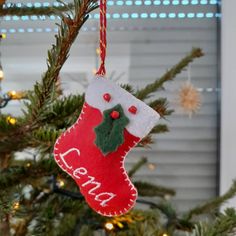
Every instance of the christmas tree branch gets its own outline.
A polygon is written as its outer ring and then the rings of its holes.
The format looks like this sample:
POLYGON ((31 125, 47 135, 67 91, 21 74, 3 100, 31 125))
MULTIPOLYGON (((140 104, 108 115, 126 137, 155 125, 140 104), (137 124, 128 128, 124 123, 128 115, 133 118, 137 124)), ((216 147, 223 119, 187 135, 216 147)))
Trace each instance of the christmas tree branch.
POLYGON ((29 162, 23 162, 22 165, 14 166, 8 168, 1 171, 0 172, 0 189, 4 189, 9 188, 18 184, 29 178, 39 178, 43 176, 48 176, 52 175, 56 173, 60 173, 61 175, 65 175, 58 167, 54 160, 50 159, 46 159, 48 160, 43 160, 35 163, 29 162))
POLYGON ((236 181, 234 181, 232 185, 228 191, 224 194, 221 196, 215 198, 203 204, 192 209, 187 213, 185 215, 184 219, 190 220, 193 216, 208 213, 213 211, 220 207, 222 204, 236 195, 236 181))
POLYGON ((159 124, 157 125, 152 129, 150 133, 155 134, 164 133, 169 131, 168 126, 165 124, 159 124))
POLYGON ((13 16, 41 16, 60 15, 61 12, 65 12, 69 10, 73 10, 74 8, 74 4, 71 4, 71 3, 66 6, 61 5, 63 6, 43 7, 29 7, 25 5, 24 4, 20 7, 15 4, 12 3, 10 6, 8 5, 4 7, 2 5, 0 8, 0 16, 8 16, 6 15, 13 16))
POLYGON ((182 70, 196 58, 202 57, 204 55, 201 49, 199 48, 193 48, 191 52, 186 56, 178 63, 172 68, 165 73, 160 79, 158 79, 151 84, 148 85, 144 88, 138 91, 137 90, 136 97, 138 98, 142 100, 143 100, 149 97, 151 93, 155 92, 156 91, 161 88, 165 82, 173 80, 176 76, 177 75, 182 72, 182 70))
POLYGON ((174 111, 175 110, 169 109, 168 108, 169 105, 167 99, 165 98, 160 98, 158 99, 157 99, 149 103, 150 108, 151 107, 158 112, 161 118, 165 118, 163 117, 171 115, 174 111))
POLYGON ((95 0, 75 0, 74 4, 75 8, 73 16, 67 15, 63 15, 62 21, 60 26, 58 35, 56 35, 56 43, 48 53, 48 57, 47 61, 48 69, 42 78, 42 83, 36 83, 34 87, 34 92, 29 98, 31 103, 27 106, 28 110, 28 119, 31 124, 29 125, 32 127, 39 125, 42 120, 43 120, 46 107, 50 104, 55 100, 55 85, 58 79, 58 75, 68 56, 69 51, 80 30, 82 26, 89 17, 88 13, 97 7, 95 0))
MULTIPOLYGON (((27 109, 24 111, 25 115, 25 122, 15 132, 11 132, 1 140, 1 144, 0 153, 5 152, 10 153, 16 150, 20 150, 28 146, 28 142, 30 139, 30 133, 40 127, 45 119, 45 114, 49 105, 51 105, 58 95, 56 81, 57 83, 59 73, 68 56, 69 51, 82 26, 88 18, 91 11, 97 7, 97 0, 74 0, 74 13, 69 15, 67 14, 62 14, 62 21, 60 26, 59 24, 59 32, 56 36, 56 42, 48 53, 48 57, 47 61, 48 69, 44 75, 43 75, 41 83, 36 82, 33 93, 28 92, 29 103, 25 103, 27 109)), ((65 8, 69 5, 64 4, 65 8)))
POLYGON ((236 231, 236 212, 234 208, 227 208, 224 213, 220 213, 214 221, 214 222, 207 223, 205 222, 201 222, 195 225, 194 234, 196 236, 224 236, 235 235, 236 231))
POLYGON ((79 115, 82 109, 82 108, 84 101, 84 95, 70 95, 70 96, 62 98, 63 99, 57 99, 52 105, 48 107, 45 113, 44 120, 45 123, 50 124, 58 128, 65 128, 72 125, 79 115))
POLYGON ((142 196, 146 196, 151 197, 158 196, 163 198, 167 196, 174 196, 176 194, 174 190, 173 189, 162 186, 158 186, 156 185, 144 182, 136 181, 134 184, 138 190, 139 195, 142 196))
POLYGON ((143 157, 144 158, 140 158, 142 159, 138 161, 132 168, 128 173, 128 175, 131 179, 135 173, 144 165, 147 163, 147 158, 143 157))

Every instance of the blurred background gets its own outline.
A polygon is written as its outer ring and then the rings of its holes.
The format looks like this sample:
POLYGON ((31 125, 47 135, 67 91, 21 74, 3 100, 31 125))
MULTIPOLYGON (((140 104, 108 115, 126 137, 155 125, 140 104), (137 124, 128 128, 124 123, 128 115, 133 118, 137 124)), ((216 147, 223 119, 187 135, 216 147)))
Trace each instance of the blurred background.
MULTIPOLYGON (((128 169, 141 157, 148 157, 149 164, 145 166, 135 175, 135 179, 144 180, 176 189, 177 195, 172 201, 181 212, 186 210, 218 194, 219 183, 218 160, 219 147, 218 143, 219 131, 219 76, 219 24, 220 16, 218 0, 108 0, 108 21, 107 76, 119 83, 130 83, 136 88, 140 88, 158 78, 181 59, 194 47, 200 47, 206 55, 195 61, 172 82, 167 83, 164 90, 159 92, 154 96, 161 97, 167 97, 170 102, 170 108, 176 111, 164 121, 171 128, 169 133, 159 135, 154 137, 155 142, 149 149, 136 149, 131 152, 127 159, 126 165, 128 169), (196 113, 192 114, 183 109, 180 100, 181 89, 189 80, 200 94, 199 106, 196 113)), ((0 27, 2 33, 6 34, 7 38, 2 40, 0 48, 1 54, 1 62, 4 73, 4 79, 1 84, 2 93, 12 90, 18 91, 32 89, 34 82, 41 79, 41 75, 46 69, 46 61, 47 51, 54 40, 54 36, 57 31, 55 23, 60 21, 58 16, 6 16, 2 18, 0 27)), ((60 74, 60 82, 65 95, 84 92, 88 84, 88 79, 92 77, 98 67, 99 59, 98 45, 99 39, 99 13, 97 9, 90 14, 90 18, 83 27, 71 51, 70 56, 60 74)), ((16 116, 21 114, 23 102, 14 100, 0 111, 5 114, 10 113, 16 116)), ((22 3, 30 7, 57 6, 58 2, 50 1, 20 1, 12 0, 11 3, 15 3, 20 7, 22 3)), ((20 157, 28 154, 16 153, 20 157)))

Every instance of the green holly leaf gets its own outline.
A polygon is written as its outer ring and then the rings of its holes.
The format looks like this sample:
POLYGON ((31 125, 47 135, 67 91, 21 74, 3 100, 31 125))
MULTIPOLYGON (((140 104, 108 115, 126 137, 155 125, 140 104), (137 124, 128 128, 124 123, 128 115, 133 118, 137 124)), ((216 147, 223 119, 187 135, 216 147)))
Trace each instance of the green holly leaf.
POLYGON ((124 143, 124 129, 129 122, 129 120, 125 115, 121 105, 119 104, 112 108, 104 111, 103 114, 103 118, 104 116, 102 123, 96 127, 95 128, 96 138, 95 143, 100 150, 105 155, 111 152, 116 151, 119 146, 124 143), (113 119, 110 115, 112 111, 116 111, 119 112, 119 118, 115 119, 113 119))

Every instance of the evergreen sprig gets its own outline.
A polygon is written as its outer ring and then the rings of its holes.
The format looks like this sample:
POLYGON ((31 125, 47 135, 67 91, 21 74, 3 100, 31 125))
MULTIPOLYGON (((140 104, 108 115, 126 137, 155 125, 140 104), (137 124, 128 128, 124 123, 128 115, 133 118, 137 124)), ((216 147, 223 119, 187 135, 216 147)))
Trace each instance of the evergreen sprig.
MULTIPOLYGON (((59 31, 57 36, 56 34, 56 43, 52 45, 52 49, 48 51, 47 64, 48 68, 45 74, 43 75, 41 83, 36 82, 33 93, 29 97, 30 102, 27 106, 27 110, 28 118, 32 126, 39 125, 45 117, 45 113, 47 106, 51 104, 56 98, 55 88, 59 73, 61 69, 68 57, 68 53, 82 26, 85 23, 89 16, 89 12, 97 8, 96 0, 74 0, 74 4, 75 8, 71 15, 67 14, 62 14, 62 20, 59 26, 59 31)), ((65 2, 63 6, 67 6, 65 2)))
POLYGON ((202 57, 204 55, 201 49, 199 48, 193 48, 191 52, 186 56, 178 63, 164 74, 161 78, 156 80, 152 83, 147 85, 147 86, 142 89, 138 90, 136 94, 136 97, 142 100, 147 99, 150 95, 152 93, 162 88, 165 82, 173 80, 178 74, 182 72, 185 67, 189 64, 196 58, 202 57))
POLYGON ((146 196, 151 197, 158 196, 163 198, 167 196, 174 196, 176 194, 174 190, 173 189, 158 185, 156 185, 145 182, 139 181, 135 181, 134 184, 138 190, 139 195, 142 196, 146 196))
POLYGON ((213 221, 215 222, 201 222, 195 225, 194 233, 190 235, 193 236, 231 236, 235 235, 236 231, 236 212, 234 208, 229 208, 224 211, 224 212, 219 214, 219 216, 213 221))
POLYGON ((32 162, 26 161, 22 162, 21 165, 13 166, 7 168, 3 170, 0 170, 0 189, 4 189, 9 188, 13 186, 17 186, 18 184, 23 182, 28 179, 33 178, 39 178, 45 176, 49 176, 55 173, 58 173, 62 175, 65 175, 63 171, 60 170, 57 165, 53 159, 46 159, 36 162, 32 162))
POLYGON ((192 209, 187 213, 186 214, 184 218, 188 220, 189 220, 194 216, 212 212, 217 210, 222 204, 236 195, 236 180, 235 180, 230 188, 226 193, 221 196, 214 198, 192 209))
POLYGON ((147 163, 147 158, 144 157, 140 159, 131 169, 128 173, 128 175, 131 179, 135 173, 143 166, 147 163))

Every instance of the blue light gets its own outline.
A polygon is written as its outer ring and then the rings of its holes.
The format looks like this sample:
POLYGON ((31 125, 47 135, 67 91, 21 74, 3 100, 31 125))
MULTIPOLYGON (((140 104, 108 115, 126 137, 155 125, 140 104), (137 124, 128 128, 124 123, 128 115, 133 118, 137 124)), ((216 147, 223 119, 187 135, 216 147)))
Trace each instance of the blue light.
POLYGON ((140 17, 143 18, 148 18, 148 14, 146 13, 141 13, 140 17))
POLYGON ((11 17, 10 16, 6 16, 4 17, 5 21, 10 21, 11 19, 11 17))
POLYGON ((28 27, 27 32, 30 33, 34 32, 34 29, 33 28, 29 28, 28 27))
POLYGON ((43 16, 39 16, 37 17, 41 20, 46 20, 46 16, 41 15, 43 16))
POLYGON ((210 4, 213 4, 214 5, 218 3, 218 1, 216 0, 210 0, 210 4))
POLYGON ((62 5, 58 2, 54 2, 53 5, 54 6, 58 7, 58 6, 62 5))
POLYGON ((49 7, 50 5, 50 3, 48 2, 44 2, 43 5, 45 7, 49 7))
POLYGON ((182 0, 182 5, 188 5, 189 3, 189 1, 187 0, 182 0))
POLYGON ((7 33, 7 30, 5 29, 1 29, 1 31, 0 29, 1 33, 7 33))
POLYGON ((147 1, 144 1, 144 5, 151 5, 153 3, 149 0, 145 0, 147 1))
POLYGON ((41 7, 41 3, 37 2, 33 4, 35 5, 34 6, 37 8, 41 7))
POLYGON ((197 13, 196 16, 198 18, 203 18, 204 17, 204 13, 197 13))
POLYGON ((28 7, 32 7, 34 5, 31 3, 26 3, 27 8, 28 7))
POLYGON ((24 33, 26 31, 22 28, 19 28, 18 31, 20 33, 24 33))
POLYGON ((116 5, 121 6, 125 3, 124 2, 120 0, 116 2, 116 5))
POLYGON ((150 13, 150 18, 157 18, 157 13, 150 13))
POLYGON ((12 16, 12 20, 14 21, 18 21, 20 18, 17 16, 12 16))
POLYGON ((112 17, 115 19, 119 19, 120 18, 120 14, 116 13, 114 13, 112 17))
POLYGON ((96 14, 95 13, 93 17, 95 18, 93 19, 99 19, 100 17, 98 13, 97 13, 96 14))
POLYGON ((9 33, 15 33, 17 31, 15 29, 11 28, 10 30, 9 28, 9 33))
POLYGON ((171 18, 175 18, 176 16, 176 14, 174 13, 169 13, 168 17, 171 18))
POLYGON ((114 1, 108 1, 107 4, 109 6, 113 6, 114 5, 114 1))
POLYGON ((178 13, 178 18, 185 18, 185 13, 178 13))
POLYGON ((165 13, 160 13, 159 16, 161 18, 166 18, 167 16, 167 14, 165 13))
POLYGON ((110 20, 111 16, 108 12, 106 15, 108 20, 109 18, 110 20))
POLYGON ((50 20, 55 20, 57 18, 53 15, 49 16, 50 20))
POLYGON ((195 17, 195 13, 188 13, 187 16, 189 18, 194 18, 195 17))
POLYGON ((135 5, 139 6, 142 5, 142 1, 138 0, 139 1, 135 1, 135 5))
POLYGON ((34 15, 30 17, 32 21, 33 20, 38 20, 38 17, 35 15, 34 15))
POLYGON ((179 5, 180 4, 179 0, 173 0, 172 4, 175 5, 179 5))
POLYGON ((157 0, 156 0, 152 3, 154 3, 154 5, 160 5, 161 3, 161 1, 157 0))
POLYGON ((199 4, 198 0, 192 0, 191 3, 192 5, 196 5, 199 4))
POLYGON ((163 3, 163 5, 169 5, 170 3, 170 1, 168 0, 164 0, 163 3))
POLYGON ((43 32, 43 29, 41 28, 36 28, 36 30, 35 31, 39 33, 43 32))
POLYGON ((123 19, 125 19, 129 18, 129 14, 127 13, 123 13, 122 16, 123 19))
POLYGON ((22 3, 17 3, 16 6, 18 7, 22 7, 22 3))
POLYGON ((46 29, 45 27, 45 32, 51 32, 52 30, 52 29, 47 27, 46 29))
POLYGON ((201 0, 200 3, 201 5, 205 5, 209 2, 206 0, 201 0))
POLYGON ((124 3, 128 6, 130 6, 134 3, 133 2, 129 0, 124 3))
POLYGON ((138 18, 140 16, 136 13, 132 13, 131 16, 131 18, 138 18))
POLYGON ((205 17, 206 15, 206 18, 213 18, 214 16, 214 14, 212 13, 206 13, 205 17))
POLYGON ((25 21, 29 20, 29 17, 27 16, 21 16, 21 20, 25 21))

